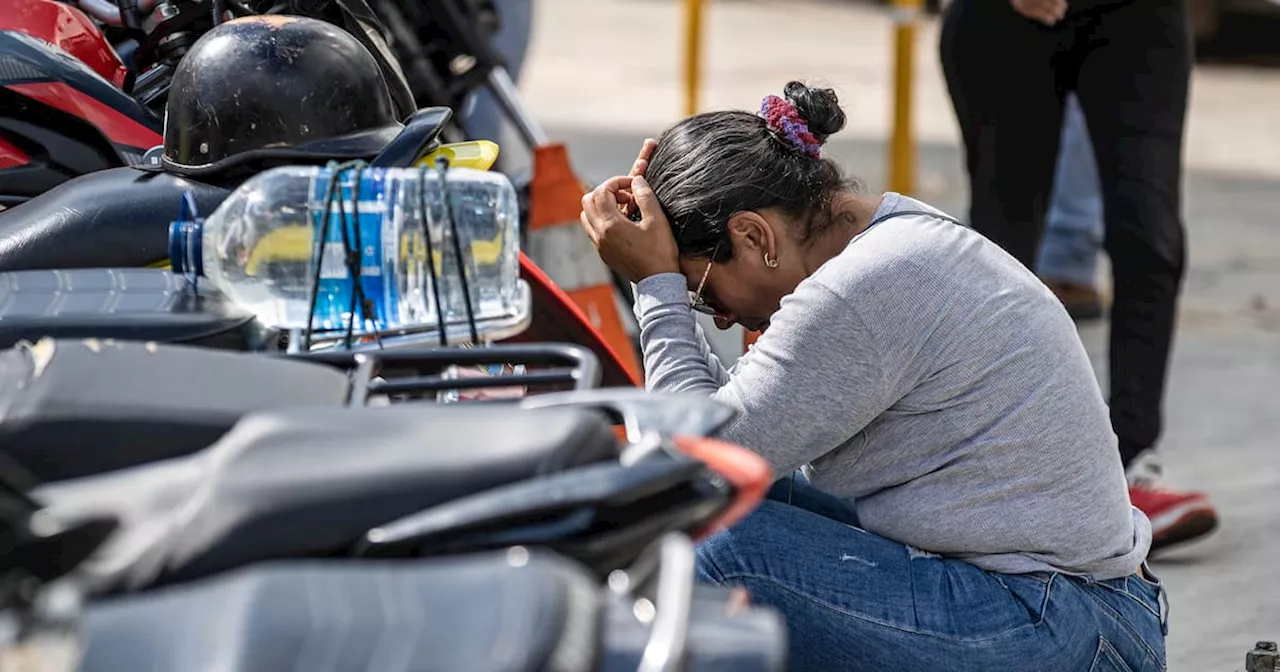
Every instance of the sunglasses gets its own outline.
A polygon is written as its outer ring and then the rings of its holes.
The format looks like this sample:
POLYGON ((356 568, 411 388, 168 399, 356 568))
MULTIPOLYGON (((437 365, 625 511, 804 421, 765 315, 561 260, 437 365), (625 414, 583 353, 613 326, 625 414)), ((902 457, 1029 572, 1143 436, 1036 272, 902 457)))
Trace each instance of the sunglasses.
POLYGON ((720 245, 718 242, 711 253, 709 261, 698 285, 695 292, 690 293, 689 303, 691 309, 697 312, 714 317, 721 313, 703 300, 703 295, 710 271, 714 264, 714 260, 718 253, 720 245))
POLYGON ((690 305, 691 309, 697 312, 711 316, 718 316, 718 311, 705 302, 702 297, 709 274, 714 261, 709 261, 695 292, 690 293, 690 305))

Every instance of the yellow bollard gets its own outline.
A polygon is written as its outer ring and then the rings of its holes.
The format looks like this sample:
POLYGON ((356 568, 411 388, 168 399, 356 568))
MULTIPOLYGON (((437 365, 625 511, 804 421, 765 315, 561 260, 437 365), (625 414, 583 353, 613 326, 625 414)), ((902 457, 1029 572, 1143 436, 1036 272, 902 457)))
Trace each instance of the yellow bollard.
POLYGON ((895 35, 893 117, 893 127, 888 160, 889 190, 909 195, 914 190, 915 172, 915 148, 913 128, 913 103, 914 55, 916 24, 922 10, 923 0, 893 0, 893 17, 895 24, 895 35))
POLYGON ((684 45, 685 105, 685 116, 695 115, 699 108, 699 99, 701 68, 701 38, 704 7, 704 0, 685 0, 685 41, 684 45))

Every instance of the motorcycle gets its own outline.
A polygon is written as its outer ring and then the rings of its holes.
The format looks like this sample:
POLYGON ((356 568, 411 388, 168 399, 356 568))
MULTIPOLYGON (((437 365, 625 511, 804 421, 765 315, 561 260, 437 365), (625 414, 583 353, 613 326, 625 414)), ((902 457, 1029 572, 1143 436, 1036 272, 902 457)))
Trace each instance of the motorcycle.
MULTIPOLYGON (((203 176, 198 180, 155 169, 155 152, 149 161, 135 166, 121 166, 89 173, 59 185, 17 208, 0 212, 0 270, 56 268, 163 266, 167 242, 162 223, 168 222, 184 194, 190 192, 200 212, 213 210, 244 176, 203 176)), ((532 287, 534 306, 533 324, 527 335, 534 340, 563 341, 587 344, 601 360, 607 385, 636 385, 614 352, 569 297, 562 292, 531 261, 521 255, 521 273, 532 287)), ((370 161, 370 165, 386 167, 429 164, 446 155, 454 165, 490 170, 499 151, 495 144, 486 142, 442 143, 452 119, 451 109, 435 106, 417 112, 407 120, 403 132, 370 161)), ((30 62, 48 66, 45 70, 89 71, 82 61, 58 57, 56 52, 19 33, 0 31, 0 55, 7 42, 27 44, 30 62)), ((35 174, 41 173, 29 166, 22 169, 35 174)), ((105 84, 96 74, 87 78, 105 84)))
POLYGON ((687 670, 691 672, 766 672, 785 669, 785 632, 776 612, 758 607, 736 608, 729 590, 693 584, 692 550, 687 540, 674 534, 654 544, 652 567, 632 567, 614 572, 612 582, 627 589, 606 589, 574 563, 534 548, 386 565, 333 566, 297 561, 254 566, 189 586, 91 604, 86 615, 83 671, 133 669, 200 670, 212 660, 237 660, 233 669, 245 672, 307 666, 319 655, 329 654, 334 669, 381 670, 391 656, 414 661, 412 669, 505 672, 544 670, 687 670), (308 610, 318 592, 324 602, 345 595, 342 612, 308 610), (343 642, 317 648, 315 642, 343 642))
MULTIPOLYGON (((211 5, 200 0, 146 0, 116 3, 112 0, 16 0, 15 11, 0 18, 0 55, 14 64, 0 78, 0 209, 20 204, 76 176, 100 170, 144 163, 147 152, 161 143, 163 112, 175 67, 195 40, 229 16, 289 14, 319 18, 342 27, 362 42, 378 63, 401 119, 424 107, 459 107, 476 87, 487 86, 530 146, 546 142, 546 137, 522 104, 511 80, 486 42, 498 19, 490 3, 467 0, 432 0, 427 3, 374 0, 377 12, 363 0, 218 0, 211 5)), ((463 129, 446 121, 441 134, 452 143, 466 140, 463 129)))
POLYGON ((99 339, 59 340, 45 338, 33 344, 25 342, 0 353, 0 439, 9 458, 39 483, 66 480, 190 454, 217 442, 246 415, 261 410, 319 406, 331 408, 377 406, 413 400, 519 397, 548 392, 596 389, 601 378, 598 362, 588 349, 564 344, 503 344, 480 348, 447 347, 248 355, 209 348, 99 339), (91 443, 76 440, 77 436, 95 436, 91 443), (485 377, 466 375, 463 371, 485 372, 485 377))
POLYGON ((0 515, 8 525, 0 602, 24 613, 17 645, 31 646, 69 627, 66 611, 50 621, 38 596, 68 586, 89 603, 81 629, 89 636, 81 669, 117 669, 128 662, 189 670, 204 652, 234 653, 243 670, 280 665, 279 644, 355 618, 365 633, 347 641, 341 661, 377 661, 359 637, 398 637, 410 625, 441 642, 436 665, 476 655, 469 643, 508 644, 517 620, 534 611, 543 637, 520 640, 527 657, 476 657, 483 669, 780 669, 785 642, 776 614, 754 610, 729 615, 724 591, 692 587, 692 554, 687 538, 734 522, 760 502, 772 476, 760 457, 710 438, 734 413, 707 398, 662 397, 637 390, 593 390, 592 357, 584 349, 554 346, 308 352, 274 357, 140 343, 44 341, 0 354, 0 369, 9 374, 0 425, 13 459, 0 463, 0 515), (407 610, 426 615, 461 598, 472 636, 455 639, 450 624, 363 618, 392 585, 407 610), (36 447, 52 460, 76 464, 90 455, 74 437, 97 436, 93 454, 122 454, 124 464, 96 465, 66 481, 35 483, 23 445, 36 447), (491 387, 495 384, 572 385, 573 391, 465 404, 422 403, 445 388, 491 387), (154 624, 186 622, 208 633, 212 617, 224 626, 271 627, 273 643, 236 637, 173 649, 171 634, 154 624), (578 365, 486 379, 422 374, 474 360, 578 365), (581 610, 570 622, 589 623, 579 666, 564 668, 547 661, 548 643, 568 635, 551 614, 581 610), (303 594, 316 590, 356 590, 374 601, 344 600, 326 626, 294 610, 303 594), (155 452, 194 427, 230 426, 206 446, 180 454, 155 452), (172 376, 143 375, 131 389, 120 391, 114 372, 138 370, 139 363, 172 376), (622 422, 624 442, 609 429, 611 421, 622 422), (657 569, 654 591, 641 588, 657 569))
MULTIPOLYGON (((266 505, 265 515, 235 521, 218 542, 196 555, 206 563, 182 582, 170 572, 163 585, 142 585, 108 594, 92 587, 92 570, 123 556, 111 550, 149 528, 157 547, 190 547, 193 528, 173 525, 176 516, 127 520, 115 537, 110 507, 93 508, 92 516, 74 521, 59 504, 36 510, 4 507, 11 527, 4 538, 18 541, 3 562, 6 589, 0 622, 18 622, 1 635, 0 660, 21 656, 45 669, 197 669, 219 659, 245 671, 303 665, 316 653, 307 640, 330 643, 329 668, 399 668, 374 641, 430 642, 428 651, 412 646, 401 654, 429 658, 429 669, 689 669, 693 671, 782 668, 786 648, 785 629, 775 611, 736 604, 728 590, 693 585, 691 541, 679 532, 630 539, 633 550, 604 567, 631 561, 606 573, 571 559, 589 544, 567 544, 563 553, 552 552, 557 538, 520 521, 582 522, 544 505, 581 501, 583 478, 567 499, 523 497, 525 508, 504 507, 494 492, 469 499, 471 504, 486 504, 499 526, 455 548, 498 547, 427 559, 403 557, 395 562, 295 559, 279 538, 310 541, 291 550, 320 549, 340 536, 313 536, 333 522, 350 531, 358 528, 333 512, 365 512, 362 501, 386 512, 412 490, 403 476, 388 490, 380 487, 401 466, 450 465, 453 477, 481 476, 489 465, 512 477, 543 456, 541 449, 530 460, 488 451, 490 460, 449 461, 462 453, 447 451, 425 460, 421 444, 402 452, 395 466, 373 453, 371 466, 357 460, 362 452, 346 444, 341 450, 355 459, 332 465, 334 473, 361 463, 361 474, 384 476, 333 492, 307 467, 264 483, 251 475, 250 454, 242 452, 238 476, 214 475, 215 488, 266 505), (282 560, 251 562, 274 551, 282 560), (552 540, 549 544, 520 544, 521 539, 552 540), (333 595, 333 602, 314 603, 318 595, 333 595), (257 496, 242 488, 258 481, 257 496), (292 524, 310 522, 301 533, 292 524)), ((634 483, 631 490, 606 485, 608 512, 639 508, 634 483)), ((303 457, 300 443, 283 452, 263 442, 255 448, 267 458, 303 457)), ((423 481, 417 467, 407 477, 423 483, 457 485, 441 474, 423 481)), ((452 506, 427 508, 437 516, 465 511, 465 497, 452 506)), ((654 497, 651 473, 648 508, 678 504, 654 497)), ((222 494, 221 517, 240 508, 222 494)), ((33 493, 4 503, 19 504, 48 495, 33 493)), ((448 536, 465 541, 468 520, 448 536)), ((365 533, 365 539, 388 540, 377 528, 365 533)), ((599 474, 622 472, 596 461, 599 474)), ((540 427, 553 416, 529 416, 540 427)), ((556 475, 571 484, 572 469, 556 475)), ((618 529, 612 516, 604 529, 618 529)), ((523 490, 539 490, 533 480, 523 490)), ((645 471, 638 461, 630 471, 645 471)))
MULTIPOLYGON (((119 7, 106 0, 83 0, 83 7, 111 30, 130 35, 132 69, 126 66, 98 24, 77 7, 52 0, 21 0, 0 21, 0 52, 12 65, 0 78, 0 206, 15 206, 74 177, 109 168, 140 165, 147 151, 162 143, 162 119, 170 81, 177 62, 195 40, 213 24, 207 3, 185 0, 148 0, 119 7)), ((301 9, 346 27, 377 59, 401 119, 419 109, 375 19, 362 0, 338 0, 334 3, 312 3, 301 9)))
MULTIPOLYGON (((0 348, 46 336, 158 341, 240 351, 269 351, 289 348, 290 333, 261 325, 254 315, 207 286, 193 285, 182 276, 161 268, 139 268, 145 265, 167 265, 168 241, 157 226, 171 197, 191 205, 204 193, 218 201, 226 192, 213 186, 206 190, 179 191, 196 183, 162 174, 157 181, 143 180, 129 193, 134 196, 133 215, 128 218, 111 185, 119 181, 130 183, 139 177, 125 169, 118 173, 108 171, 76 180, 81 186, 102 185, 94 189, 61 188, 24 208, 22 235, 6 238, 19 244, 0 247, 0 261, 32 269, 0 273, 0 348), (105 256, 120 268, 86 268, 105 256), (103 231, 102 221, 124 222, 103 231), (116 244, 104 245, 105 235, 116 244)), ((523 254, 519 254, 519 275, 528 297, 521 302, 529 313, 521 318, 523 332, 502 334, 502 343, 547 342, 577 343, 588 349, 598 363, 603 384, 611 387, 636 385, 616 354, 573 302, 523 254)), ((477 325, 447 325, 457 340, 488 332, 477 325)), ((425 110, 418 125, 411 123, 404 135, 422 137, 423 127, 433 124, 425 110)), ((445 145, 438 151, 453 151, 458 147, 445 145)), ((0 226, 9 221, 0 216, 0 226)))
POLYGON ((602 671, 770 672, 785 669, 786 631, 774 610, 740 605, 729 590, 694 584, 692 548, 687 538, 673 532, 653 544, 635 565, 612 573, 606 588, 578 564, 544 550, 513 547, 505 551, 388 564, 282 561, 250 566, 204 580, 143 593, 84 602, 74 585, 64 580, 40 585, 31 601, 14 601, 0 619, 13 625, 0 639, 0 661, 23 662, 24 669, 92 671, 130 669, 179 670, 224 669, 247 672, 314 667, 322 657, 328 669, 476 670, 481 672, 602 671))
MULTIPOLYGON (((125 269, 132 279, 104 301, 101 282, 61 283, 60 270, 9 273, 9 287, 40 287, 31 274, 58 276, 60 314, 11 294, 5 304, 37 309, 1 320, 11 330, 56 333, 59 326, 92 331, 96 339, 23 341, 0 358, 0 430, 12 470, 20 470, 54 519, 83 519, 110 510, 118 520, 138 520, 94 583, 136 587, 169 575, 184 579, 255 560, 353 548, 366 555, 421 554, 426 546, 453 552, 511 543, 523 511, 526 543, 565 544, 557 549, 606 572, 646 534, 729 512, 736 518, 750 508, 724 498, 738 490, 758 502, 771 479, 761 458, 740 448, 705 443, 682 446, 676 436, 707 437, 732 418, 732 411, 706 398, 667 400, 635 389, 591 391, 599 379, 598 361, 586 348, 558 345, 450 347, 451 334, 471 345, 518 333, 528 321, 529 301, 520 298, 526 284, 507 269, 479 282, 495 296, 515 297, 465 310, 466 325, 449 323, 442 306, 391 328, 345 316, 348 327, 290 328, 286 352, 248 353, 156 343, 155 336, 191 334, 208 339, 219 325, 265 347, 279 343, 278 331, 258 313, 209 310, 200 299, 226 299, 217 290, 202 297, 194 278, 149 269, 125 269), (182 319, 170 320, 169 305, 144 300, 139 311, 128 311, 143 273, 162 273, 175 295, 197 305, 182 319), (427 396, 457 402, 463 389, 514 387, 518 392, 467 408, 414 403, 427 396), (261 543, 225 539, 240 517, 245 529, 323 520, 322 528, 305 532, 263 531, 261 543), (625 451, 600 420, 554 408, 600 408, 622 421, 625 451), (502 363, 496 375, 458 376, 458 366, 502 363), (575 387, 566 395, 530 394, 530 386, 575 387), (128 333, 132 341, 102 340, 112 328, 128 333), (281 466, 284 483, 262 477, 281 466), (425 508, 428 512, 396 522, 385 521, 425 508), (192 526, 190 539, 180 543, 177 529, 192 526), (358 544, 354 535, 383 523, 358 544), (440 442, 431 450, 418 447, 433 436, 440 442), (87 292, 96 300, 77 301, 77 292, 87 292), (681 450, 698 457, 671 460, 681 450), (639 501, 643 516, 627 508, 639 501), (86 451, 83 436, 97 439, 86 451)), ((247 258, 289 263, 321 251, 301 236, 259 235, 247 258)), ((320 285, 311 284, 311 296, 292 299, 314 308, 320 285)), ((423 290, 442 281, 430 263, 423 290)), ((271 233, 309 232, 305 223, 271 233)), ((359 275, 348 273, 345 281, 353 288, 359 275)), ((467 225, 488 229, 482 217, 467 225)))

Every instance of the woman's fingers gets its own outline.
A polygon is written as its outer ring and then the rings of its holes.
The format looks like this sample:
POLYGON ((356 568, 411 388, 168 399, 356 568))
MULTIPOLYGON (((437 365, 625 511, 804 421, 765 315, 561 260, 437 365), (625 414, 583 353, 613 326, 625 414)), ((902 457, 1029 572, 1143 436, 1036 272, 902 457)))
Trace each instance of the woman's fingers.
POLYGON ((602 241, 611 227, 619 223, 630 223, 619 209, 617 203, 617 191, 608 189, 609 181, 583 196, 580 217, 581 224, 594 245, 599 249, 602 241))
MULTIPOLYGON (((642 176, 646 173, 649 161, 656 147, 656 140, 649 138, 643 142, 640 152, 627 176, 642 176)), ((619 207, 625 216, 630 216, 635 210, 630 188, 619 190, 619 207)))
POLYGON ((583 215, 588 219, 591 226, 598 229, 600 222, 598 210, 596 203, 596 196, 599 188, 585 194, 582 199, 582 205, 583 215))
POLYGON ((584 222, 593 227, 596 240, 603 237, 609 226, 621 222, 629 223, 633 212, 638 211, 643 217, 661 217, 662 211, 651 188, 642 176, 616 176, 602 183, 582 198, 583 215, 588 221, 584 222))
POLYGON ((623 191, 631 191, 633 181, 635 176, 627 175, 622 176, 617 176, 610 178, 597 186, 596 191, 601 191, 612 194, 617 194, 623 191))
POLYGON ((591 241, 594 245, 598 245, 599 237, 595 229, 593 224, 584 209, 580 214, 580 223, 591 241))
POLYGON ((632 194, 634 202, 644 217, 654 217, 662 215, 662 210, 652 189, 643 176, 635 176, 632 180, 632 194))
MULTIPOLYGON (((631 189, 619 189, 619 206, 625 215, 629 215, 633 209, 631 189)), ((631 176, 643 176, 647 167, 647 160, 643 159, 637 159, 628 175, 631 176)))
POLYGON ((614 178, 598 186, 589 196, 591 201, 588 212, 599 224, 605 219, 613 217, 625 218, 617 206, 625 204, 621 199, 621 180, 626 180, 628 185, 632 178, 628 177, 614 178))
POLYGON ((647 167, 649 161, 657 145, 656 140, 652 138, 647 138, 643 143, 639 154, 633 165, 630 175, 643 175, 647 167))
POLYGON ((580 219, 605 263, 629 280, 636 281, 655 274, 679 271, 678 249, 675 240, 652 191, 642 176, 620 176, 608 180, 583 197, 580 219), (645 216, 640 222, 630 221, 617 207, 620 194, 628 188, 635 197, 637 205, 645 216))

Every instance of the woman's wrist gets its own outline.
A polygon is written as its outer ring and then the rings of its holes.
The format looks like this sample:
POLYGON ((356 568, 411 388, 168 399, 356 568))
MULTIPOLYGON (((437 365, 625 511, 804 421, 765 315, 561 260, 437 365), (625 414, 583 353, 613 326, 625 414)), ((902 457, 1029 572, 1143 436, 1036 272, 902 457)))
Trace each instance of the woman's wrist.
POLYGON ((683 274, 676 272, 668 272, 650 275, 635 283, 634 291, 637 310, 642 313, 651 308, 676 304, 688 306, 689 302, 687 280, 683 274))

